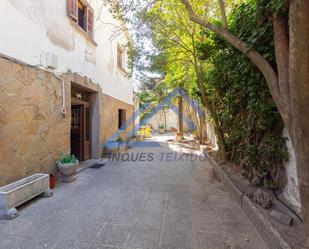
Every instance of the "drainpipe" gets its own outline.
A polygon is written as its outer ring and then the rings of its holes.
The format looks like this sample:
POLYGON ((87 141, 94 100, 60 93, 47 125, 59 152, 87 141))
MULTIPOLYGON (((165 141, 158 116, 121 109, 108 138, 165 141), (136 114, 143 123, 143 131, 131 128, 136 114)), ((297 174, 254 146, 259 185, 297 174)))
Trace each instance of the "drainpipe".
POLYGON ((60 81, 61 79, 62 85, 62 106, 61 113, 65 118, 66 114, 65 101, 65 86, 64 79, 59 76, 55 73, 53 73, 55 77, 59 79, 60 81))

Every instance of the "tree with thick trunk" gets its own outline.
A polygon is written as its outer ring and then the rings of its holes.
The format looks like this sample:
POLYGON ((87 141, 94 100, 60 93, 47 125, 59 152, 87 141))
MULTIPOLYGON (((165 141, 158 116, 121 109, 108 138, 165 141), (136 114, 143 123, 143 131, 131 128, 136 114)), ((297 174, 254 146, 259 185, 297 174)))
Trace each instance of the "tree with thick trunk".
POLYGON ((290 38, 289 63, 289 82, 291 97, 291 115, 292 113, 291 124, 292 128, 289 130, 293 133, 294 147, 296 156, 300 193, 302 208, 302 214, 305 222, 306 240, 306 248, 309 248, 309 24, 309 0, 294 0, 290 2, 289 18, 290 28, 289 36, 290 38))
POLYGON ((274 14, 272 19, 274 31, 274 38, 276 61, 277 66, 276 71, 264 57, 236 36, 229 32, 224 9, 224 0, 219 0, 222 18, 223 27, 218 27, 207 20, 198 16, 194 10, 189 0, 181 0, 185 7, 191 20, 205 28, 212 31, 229 43, 245 55, 259 70, 263 75, 268 85, 271 94, 284 122, 289 132, 296 155, 297 166, 303 218, 304 218, 306 237, 306 248, 309 248, 309 24, 309 0, 289 0, 289 28, 284 18, 279 14, 274 14))

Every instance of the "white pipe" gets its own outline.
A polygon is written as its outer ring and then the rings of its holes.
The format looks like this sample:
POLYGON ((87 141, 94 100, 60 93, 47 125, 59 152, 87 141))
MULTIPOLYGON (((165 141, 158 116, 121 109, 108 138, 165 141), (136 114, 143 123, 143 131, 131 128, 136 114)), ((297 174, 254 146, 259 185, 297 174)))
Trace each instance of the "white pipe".
POLYGON ((65 100, 65 84, 64 79, 59 76, 55 73, 53 73, 55 77, 59 79, 60 81, 61 79, 62 85, 62 107, 61 112, 64 117, 66 115, 65 100))
POLYGON ((53 74, 57 79, 61 80, 62 84, 62 103, 61 114, 64 116, 66 116, 65 99, 65 84, 64 79, 59 76, 63 74, 64 73, 66 72, 63 72, 59 75, 53 71, 41 64, 35 66, 40 67, 41 67, 45 70, 53 74))

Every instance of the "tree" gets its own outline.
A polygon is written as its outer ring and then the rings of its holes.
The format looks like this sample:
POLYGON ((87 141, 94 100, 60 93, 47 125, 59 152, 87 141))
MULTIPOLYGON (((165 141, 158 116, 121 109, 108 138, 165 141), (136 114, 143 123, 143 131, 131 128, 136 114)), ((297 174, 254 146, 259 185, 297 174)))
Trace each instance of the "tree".
POLYGON ((289 0, 289 29, 286 21, 279 11, 286 1, 276 1, 283 5, 275 6, 268 6, 273 8, 273 14, 272 18, 274 31, 274 38, 277 68, 273 68, 264 57, 240 39, 229 32, 225 14, 224 0, 219 0, 224 25, 219 27, 205 18, 198 15, 188 0, 181 0, 187 10, 191 20, 205 28, 212 31, 232 45, 250 59, 253 64, 261 71, 267 82, 269 89, 276 104, 286 127, 287 127, 293 145, 295 150, 296 157, 303 217, 305 222, 306 240, 306 248, 309 248, 309 144, 309 41, 309 2, 306 0, 289 0))
POLYGON ((207 109, 214 124, 214 128, 218 141, 221 157, 224 161, 226 156, 224 144, 224 136, 216 112, 208 98, 207 93, 205 90, 203 76, 205 64, 200 54, 197 49, 197 45, 205 39, 201 28, 195 24, 190 22, 183 7, 180 2, 174 1, 154 3, 150 8, 146 9, 142 16, 143 21, 147 23, 151 31, 152 39, 156 47, 161 52, 157 55, 165 62, 158 60, 155 62, 164 65, 165 75, 163 82, 169 85, 176 86, 180 86, 188 91, 190 87, 197 87, 199 91, 199 96, 203 105, 207 109))

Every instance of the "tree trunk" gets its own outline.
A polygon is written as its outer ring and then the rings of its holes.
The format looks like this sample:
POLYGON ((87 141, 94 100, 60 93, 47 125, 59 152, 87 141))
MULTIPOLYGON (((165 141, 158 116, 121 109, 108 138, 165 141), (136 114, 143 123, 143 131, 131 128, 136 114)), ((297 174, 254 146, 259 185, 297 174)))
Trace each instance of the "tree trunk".
POLYGON ((219 0, 219 3, 221 12, 222 20, 222 24, 223 28, 227 28, 228 27, 227 23, 227 20, 225 8, 225 4, 224 0, 219 0))
POLYGON ((164 107, 164 127, 166 131, 167 129, 167 120, 166 113, 168 109, 165 109, 164 107))
POLYGON ((290 79, 292 111, 292 128, 294 140, 294 146, 296 158, 299 183, 299 188, 302 208, 302 212, 304 220, 306 244, 306 248, 309 248, 309 24, 309 4, 308 0, 290 0, 290 11, 289 15, 290 29, 290 79))
POLYGON ((183 101, 182 96, 178 96, 178 109, 179 113, 178 118, 178 125, 179 127, 178 132, 182 133, 183 135, 183 129, 184 131, 183 126, 183 101))
POLYGON ((203 79, 202 78, 201 73, 198 67, 196 67, 197 72, 198 84, 199 90, 201 94, 201 98, 203 106, 209 111, 210 116, 214 123, 214 128, 215 134, 217 138, 218 147, 219 147, 220 156, 222 160, 226 160, 226 152, 224 142, 224 135, 220 125, 220 123, 216 112, 209 101, 206 95, 203 83, 203 79))
MULTIPOLYGON (((205 124, 202 119, 202 117, 205 117, 205 115, 203 116, 204 115, 200 116, 199 117, 200 130, 199 128, 200 132, 199 130, 200 142, 202 145, 204 142, 204 128, 205 124)), ((205 114, 204 110, 202 113, 205 114)))
POLYGON ((276 61, 278 74, 278 86, 281 98, 283 103, 285 103, 285 110, 283 115, 281 112, 281 116, 284 115, 283 120, 287 128, 292 141, 293 139, 293 133, 291 129, 292 125, 291 104, 291 95, 289 81, 289 49, 288 30, 288 26, 287 22, 284 17, 279 14, 273 16, 272 20, 274 33, 274 40, 276 61))

